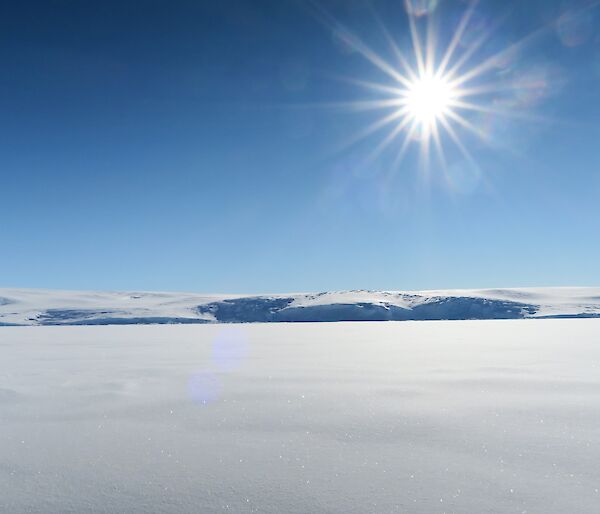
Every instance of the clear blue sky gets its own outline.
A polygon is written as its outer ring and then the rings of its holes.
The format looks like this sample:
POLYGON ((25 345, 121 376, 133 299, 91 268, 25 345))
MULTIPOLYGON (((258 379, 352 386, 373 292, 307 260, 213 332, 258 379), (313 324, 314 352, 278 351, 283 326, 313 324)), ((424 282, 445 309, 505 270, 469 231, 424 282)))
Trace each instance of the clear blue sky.
MULTIPOLYGON (((407 289, 600 284, 600 14, 589 2, 481 0, 460 51, 503 18, 473 59, 472 64, 535 32, 489 79, 527 85, 508 94, 512 109, 529 118, 473 114, 469 119, 488 136, 487 144, 464 130, 460 134, 480 173, 451 185, 434 162, 425 177, 415 144, 388 180, 400 138, 374 159, 366 158, 390 130, 384 129, 343 150, 339 146, 382 114, 330 106, 331 102, 360 102, 373 94, 339 76, 389 84, 390 78, 348 47, 308 2, 279 0, 179 1, 59 1, 4 2, 0 10, 0 286, 74 289, 175 290, 210 292, 275 292, 350 289, 407 289)), ((399 1, 332 0, 320 2, 331 16, 348 27, 386 59, 393 59, 373 12, 383 20, 404 52, 410 53, 407 18, 399 1)), ((464 1, 441 0, 435 11, 441 43, 449 39, 466 5, 464 1)), ((459 176, 466 163, 449 138, 442 136, 450 175, 459 176)))

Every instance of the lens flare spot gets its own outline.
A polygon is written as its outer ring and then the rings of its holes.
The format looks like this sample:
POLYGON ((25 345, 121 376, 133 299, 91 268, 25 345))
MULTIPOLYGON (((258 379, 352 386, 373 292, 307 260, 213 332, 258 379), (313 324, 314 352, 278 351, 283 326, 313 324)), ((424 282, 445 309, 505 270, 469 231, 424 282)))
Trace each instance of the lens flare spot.
POLYGON ((452 190, 458 193, 466 195, 473 193, 477 188, 481 179, 481 169, 473 162, 465 161, 463 160, 450 165, 447 170, 447 179, 452 190))
POLYGON ((406 0, 406 8, 409 14, 418 17, 429 15, 436 9, 438 4, 438 0, 406 0))
POLYGON ((247 357, 249 350, 248 340, 244 331, 238 328, 225 328, 219 332, 212 345, 212 361, 215 367, 221 371, 232 371, 240 367, 247 357))
POLYGON ((557 19, 556 26, 557 35, 563 44, 568 47, 574 47, 586 42, 594 34, 593 11, 585 9, 579 10, 572 10, 564 13, 557 19))
POLYGON ((221 381, 216 374, 206 370, 192 374, 188 382, 188 392, 189 396, 194 403, 203 406, 213 403, 220 397, 222 386, 221 381))

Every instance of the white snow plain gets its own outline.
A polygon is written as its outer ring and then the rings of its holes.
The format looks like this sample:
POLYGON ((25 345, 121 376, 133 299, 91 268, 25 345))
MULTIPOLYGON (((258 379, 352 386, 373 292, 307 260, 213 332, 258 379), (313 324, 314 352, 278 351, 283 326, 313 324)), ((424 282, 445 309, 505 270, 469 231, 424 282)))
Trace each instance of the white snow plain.
POLYGON ((8 513, 251 513, 459 513, 598 514, 600 507, 600 319, 523 320, 211 325, 12 327, 0 328, 0 511, 8 513))

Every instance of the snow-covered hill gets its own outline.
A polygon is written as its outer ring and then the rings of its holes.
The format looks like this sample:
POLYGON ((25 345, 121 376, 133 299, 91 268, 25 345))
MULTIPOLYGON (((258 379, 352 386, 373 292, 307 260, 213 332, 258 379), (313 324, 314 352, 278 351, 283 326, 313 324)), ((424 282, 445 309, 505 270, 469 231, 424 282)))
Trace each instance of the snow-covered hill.
POLYGON ((600 317, 600 288, 527 288, 519 289, 423 291, 417 292, 383 291, 356 291, 253 296, 247 295, 207 295, 184 293, 112 292, 79 292, 26 289, 0 289, 0 325, 82 325, 171 323, 341 321, 473 319, 513 319, 535 317, 600 317))

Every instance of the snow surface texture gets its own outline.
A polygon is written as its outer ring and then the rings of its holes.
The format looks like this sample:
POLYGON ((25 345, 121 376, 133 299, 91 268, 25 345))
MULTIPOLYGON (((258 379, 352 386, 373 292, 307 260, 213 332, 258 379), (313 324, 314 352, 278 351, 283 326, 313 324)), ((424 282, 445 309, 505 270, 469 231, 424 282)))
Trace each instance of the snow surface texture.
POLYGON ((533 288, 527 289, 465 290, 408 292, 380 291, 354 291, 326 293, 249 296, 206 295, 182 293, 112 292, 80 292, 16 289, 0 289, 0 325, 77 325, 240 322, 346 321, 500 319, 513 319, 533 317, 600 317, 600 288, 533 288))
POLYGON ((453 513, 597 514, 600 503, 600 320, 543 320, 444 322, 85 327, 8 327, 0 330, 0 513, 215 513, 219 512, 280 514, 453 513))

